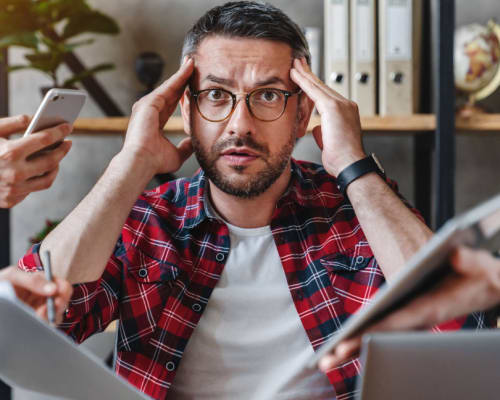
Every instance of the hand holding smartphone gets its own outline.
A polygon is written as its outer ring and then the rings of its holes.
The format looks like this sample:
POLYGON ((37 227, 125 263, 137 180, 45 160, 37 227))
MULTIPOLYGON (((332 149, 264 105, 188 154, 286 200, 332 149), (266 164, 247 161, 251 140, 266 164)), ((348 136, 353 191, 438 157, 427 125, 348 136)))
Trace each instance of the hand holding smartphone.
POLYGON ((29 119, 25 116, 13 116, 0 119, 0 208, 9 208, 17 204, 32 192, 46 189, 50 187, 56 178, 59 168, 59 164, 71 148, 71 141, 63 140, 71 131, 70 125, 73 124, 85 101, 86 95, 83 91, 60 89, 53 89, 47 93, 31 122, 28 124, 29 119), (10 135, 18 132, 26 128, 25 134, 22 138, 8 139, 10 135))
MULTIPOLYGON (((42 130, 48 128, 65 123, 72 125, 83 107, 87 96, 85 92, 80 90, 66 89, 59 89, 55 88, 48 91, 35 114, 24 134, 25 137, 42 130)), ((45 151, 53 149, 60 145, 61 141, 49 146, 41 151, 45 151)))

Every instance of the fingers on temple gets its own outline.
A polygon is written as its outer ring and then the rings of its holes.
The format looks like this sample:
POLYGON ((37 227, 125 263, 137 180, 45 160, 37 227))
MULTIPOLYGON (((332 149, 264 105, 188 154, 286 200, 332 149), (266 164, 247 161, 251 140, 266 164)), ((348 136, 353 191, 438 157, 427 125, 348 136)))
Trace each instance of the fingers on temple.
POLYGON ((307 63, 304 58, 300 59, 295 59, 290 74, 291 77, 317 105, 318 101, 326 98, 339 101, 348 101, 343 96, 328 86, 312 73, 307 63))
POLYGON ((152 93, 156 95, 159 95, 165 99, 166 104, 176 103, 182 94, 187 83, 189 79, 193 72, 194 66, 194 62, 192 58, 188 58, 181 66, 177 72, 172 75, 169 79, 162 83, 159 87, 155 89, 152 93))

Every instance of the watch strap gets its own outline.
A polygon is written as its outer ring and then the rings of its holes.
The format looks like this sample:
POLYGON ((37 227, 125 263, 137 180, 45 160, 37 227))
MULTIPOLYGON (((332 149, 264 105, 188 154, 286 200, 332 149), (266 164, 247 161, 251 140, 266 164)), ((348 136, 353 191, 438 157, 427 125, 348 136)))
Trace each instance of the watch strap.
POLYGON ((371 172, 375 172, 381 176, 385 181, 385 173, 381 168, 378 161, 372 153, 369 156, 355 162, 347 167, 338 175, 337 180, 337 184, 339 189, 341 193, 345 196, 348 185, 357 179, 366 174, 371 172))

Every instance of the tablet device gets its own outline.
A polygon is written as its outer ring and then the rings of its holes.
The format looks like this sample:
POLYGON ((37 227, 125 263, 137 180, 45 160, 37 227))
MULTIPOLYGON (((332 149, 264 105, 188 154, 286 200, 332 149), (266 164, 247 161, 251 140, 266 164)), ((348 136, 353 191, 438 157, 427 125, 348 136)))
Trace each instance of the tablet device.
POLYGON ((79 347, 66 336, 37 317, 31 309, 18 300, 12 287, 9 282, 0 282, 0 319, 1 323, 0 334, 0 378, 11 386, 45 394, 55 398, 80 400, 97 399, 143 400, 149 398, 112 371, 100 360, 83 347, 79 347))
POLYGON ((394 333, 385 333, 369 334, 364 336, 360 359, 365 373, 357 379, 356 400, 382 400, 393 399, 416 400, 440 400, 444 399, 463 400, 475 399, 488 400, 496 400, 500 398, 499 380, 500 376, 500 330, 484 330, 480 331, 466 331, 437 334, 428 332, 394 333))
POLYGON ((390 285, 385 285, 376 293, 371 302, 364 306, 345 323, 344 327, 318 350, 310 360, 307 367, 313 368, 322 356, 333 350, 341 341, 353 336, 392 311, 422 292, 428 290, 439 282, 451 271, 451 267, 446 263, 450 254, 458 245, 466 245, 472 247, 482 247, 497 251, 500 247, 498 231, 500 231, 500 194, 467 212, 448 221, 409 261, 394 278, 390 285))

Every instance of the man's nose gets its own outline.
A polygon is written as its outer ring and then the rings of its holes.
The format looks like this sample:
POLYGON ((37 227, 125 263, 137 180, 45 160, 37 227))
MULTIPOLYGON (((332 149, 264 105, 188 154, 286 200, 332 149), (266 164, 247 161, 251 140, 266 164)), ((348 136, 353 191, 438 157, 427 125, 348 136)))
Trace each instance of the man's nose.
POLYGON ((253 134, 254 130, 254 123, 255 121, 246 103, 244 98, 240 98, 237 102, 234 110, 229 120, 227 128, 230 134, 245 135, 249 135, 253 134))

